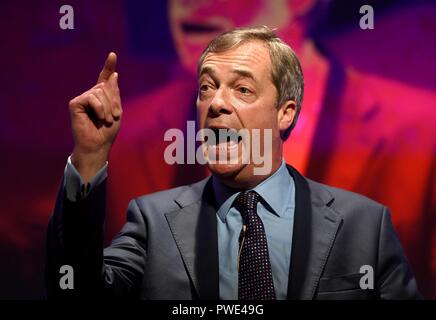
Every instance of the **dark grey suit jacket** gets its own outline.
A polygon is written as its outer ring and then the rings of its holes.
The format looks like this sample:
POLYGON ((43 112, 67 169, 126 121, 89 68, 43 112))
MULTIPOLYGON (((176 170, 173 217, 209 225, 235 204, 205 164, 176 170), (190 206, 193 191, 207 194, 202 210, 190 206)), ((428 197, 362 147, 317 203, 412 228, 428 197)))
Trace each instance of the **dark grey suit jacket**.
MULTIPOLYGON (((131 201, 127 214, 127 222, 110 246, 103 250, 103 228, 105 212, 105 182, 95 188, 87 198, 74 202, 68 200, 63 189, 59 193, 55 209, 49 224, 47 239, 47 281, 48 297, 117 297, 151 299, 219 299, 219 285, 216 212, 211 180, 207 178, 197 183, 141 197, 131 201), (59 288, 60 266, 67 264, 74 268, 74 290, 63 290, 59 288)), ((363 196, 317 183, 303 177, 292 166, 287 167, 296 184, 296 202, 291 261, 288 283, 288 299, 420 299, 415 280, 390 220, 390 215, 387 208, 363 196), (374 271, 374 288, 363 290, 359 284, 361 278, 360 269, 363 265, 370 265, 374 271)))

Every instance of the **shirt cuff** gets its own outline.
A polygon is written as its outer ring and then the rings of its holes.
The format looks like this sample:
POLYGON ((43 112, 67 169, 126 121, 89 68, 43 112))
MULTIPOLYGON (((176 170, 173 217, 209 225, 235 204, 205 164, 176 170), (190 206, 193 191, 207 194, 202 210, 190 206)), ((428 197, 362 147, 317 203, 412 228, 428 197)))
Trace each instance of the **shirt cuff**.
POLYGON ((71 156, 69 156, 64 172, 64 186, 67 198, 73 202, 81 200, 87 197, 92 190, 97 186, 101 184, 107 177, 107 171, 108 163, 107 160, 105 164, 90 181, 86 186, 82 178, 77 170, 74 166, 71 161, 71 156))

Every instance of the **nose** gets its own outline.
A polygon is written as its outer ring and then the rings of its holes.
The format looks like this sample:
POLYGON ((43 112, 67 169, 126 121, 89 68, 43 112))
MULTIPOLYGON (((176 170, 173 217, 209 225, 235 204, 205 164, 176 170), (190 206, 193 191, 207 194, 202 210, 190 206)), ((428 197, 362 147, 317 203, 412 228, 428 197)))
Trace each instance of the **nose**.
POLYGON ((218 116, 222 114, 227 114, 227 115, 232 113, 232 108, 229 102, 228 103, 227 95, 224 89, 225 88, 221 88, 216 91, 216 93, 209 106, 209 114, 212 116, 218 116))

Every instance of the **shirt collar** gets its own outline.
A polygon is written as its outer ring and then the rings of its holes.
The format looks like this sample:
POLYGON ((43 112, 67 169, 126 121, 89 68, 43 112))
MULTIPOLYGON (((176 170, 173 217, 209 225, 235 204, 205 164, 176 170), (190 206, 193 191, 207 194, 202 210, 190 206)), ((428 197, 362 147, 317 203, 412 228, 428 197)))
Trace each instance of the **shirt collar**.
MULTIPOLYGON (((292 178, 287 170, 285 161, 283 159, 279 168, 276 172, 252 189, 258 193, 266 203, 270 210, 279 217, 285 213, 287 207, 283 195, 291 194, 294 187, 292 182, 292 178)), ((241 190, 228 187, 221 183, 217 178, 213 177, 213 187, 218 209, 217 213, 221 220, 225 222, 226 217, 232 206, 235 199, 241 190)))

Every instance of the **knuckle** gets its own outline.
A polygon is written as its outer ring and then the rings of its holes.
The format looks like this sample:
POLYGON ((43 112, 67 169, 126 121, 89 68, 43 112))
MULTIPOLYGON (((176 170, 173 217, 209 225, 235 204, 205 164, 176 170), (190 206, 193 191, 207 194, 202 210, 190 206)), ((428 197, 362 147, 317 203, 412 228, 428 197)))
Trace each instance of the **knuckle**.
POLYGON ((96 97, 95 92, 91 90, 87 92, 82 96, 85 98, 89 100, 90 99, 95 99, 96 97))
POLYGON ((98 99, 94 93, 90 93, 89 96, 89 101, 93 103, 94 106, 100 108, 102 105, 101 101, 98 99))
POLYGON ((79 96, 77 97, 76 97, 72 99, 68 102, 68 107, 71 109, 75 109, 80 103, 79 104, 80 100, 79 101, 80 97, 81 96, 79 96))
POLYGON ((103 83, 99 83, 97 84, 91 89, 96 90, 103 87, 103 83))

